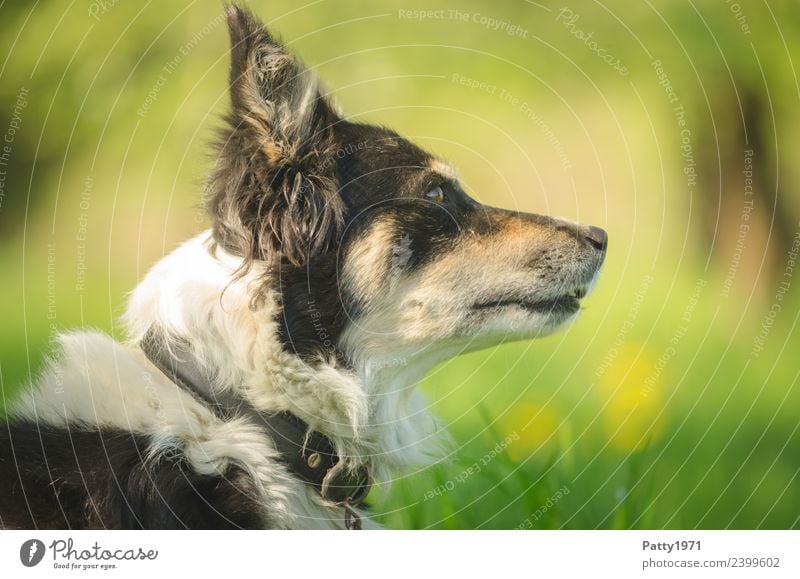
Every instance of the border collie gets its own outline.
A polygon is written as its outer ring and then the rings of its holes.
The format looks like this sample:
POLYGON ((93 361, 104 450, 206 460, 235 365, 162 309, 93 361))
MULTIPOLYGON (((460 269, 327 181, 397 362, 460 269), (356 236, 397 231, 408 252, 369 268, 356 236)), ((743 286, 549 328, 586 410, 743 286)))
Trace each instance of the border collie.
POLYGON ((230 112, 218 139, 206 199, 213 226, 159 261, 132 294, 124 319, 130 341, 124 345, 97 331, 61 334, 58 351, 35 384, 23 389, 0 428, 0 528, 373 528, 362 502, 373 480, 388 482, 397 471, 437 460, 447 436, 427 410, 415 385, 435 365, 455 355, 504 342, 547 335, 575 317, 604 260, 607 240, 605 231, 560 219, 490 208, 467 196, 451 166, 390 130, 348 120, 333 106, 317 79, 249 11, 234 5, 225 9, 231 38, 230 112))

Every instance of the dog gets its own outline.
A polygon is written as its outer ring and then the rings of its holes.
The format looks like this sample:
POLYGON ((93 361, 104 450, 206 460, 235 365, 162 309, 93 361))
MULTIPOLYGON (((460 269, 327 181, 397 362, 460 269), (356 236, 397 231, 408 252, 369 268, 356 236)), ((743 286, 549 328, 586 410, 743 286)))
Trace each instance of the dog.
POLYGON ((433 366, 456 355, 505 342, 547 335, 575 318, 602 265, 607 247, 607 232, 561 219, 491 208, 467 196, 453 167, 387 128, 348 121, 327 96, 319 81, 247 8, 225 7, 231 42, 230 88, 231 110, 218 137, 205 198, 212 226, 156 263, 132 294, 124 319, 130 341, 122 344, 99 331, 60 334, 58 348, 35 383, 21 390, 0 433, 0 528, 72 528, 313 529, 374 528, 362 501, 375 480, 389 482, 395 472, 436 461, 447 446, 447 434, 431 415, 415 385, 433 366))

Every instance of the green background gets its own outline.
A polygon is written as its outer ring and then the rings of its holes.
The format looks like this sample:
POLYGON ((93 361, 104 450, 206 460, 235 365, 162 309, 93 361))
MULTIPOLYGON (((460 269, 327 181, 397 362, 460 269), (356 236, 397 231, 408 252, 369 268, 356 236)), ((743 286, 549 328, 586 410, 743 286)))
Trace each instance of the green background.
MULTIPOLYGON (((555 336, 463 356, 440 366, 421 385, 457 441, 447 462, 402 476, 370 497, 378 520, 393 528, 783 528, 800 527, 798 273, 789 270, 800 230, 799 69, 800 15, 792 1, 498 2, 361 2, 249 2, 320 75, 349 117, 391 126, 456 165, 470 194, 488 204, 572 218, 608 229, 611 247, 601 280, 577 323, 555 336), (423 20, 409 11, 441 9, 423 20), (746 190, 745 171, 752 170, 752 195, 746 190), (682 127, 674 107, 683 107, 682 127)), ((4 402, 36 375, 56 331, 92 326, 123 337, 118 321, 128 293, 156 259, 208 224, 199 206, 202 181, 211 161, 207 144, 227 105, 227 36, 220 2, 107 2, 0 3, 0 138, 12 136, 0 199, 0 377, 4 402)))

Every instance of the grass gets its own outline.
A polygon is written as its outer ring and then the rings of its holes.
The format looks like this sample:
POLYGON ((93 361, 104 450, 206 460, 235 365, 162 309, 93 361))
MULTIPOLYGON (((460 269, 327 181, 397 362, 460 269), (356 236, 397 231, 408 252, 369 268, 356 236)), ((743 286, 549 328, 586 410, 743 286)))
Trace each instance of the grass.
MULTIPOLYGON (((636 283, 624 284, 623 295, 606 308, 591 306, 608 300, 609 287, 601 285, 579 322, 560 334, 539 341, 516 343, 456 358, 434 370, 420 385, 431 401, 432 410, 444 419, 456 442, 449 457, 436 465, 403 475, 376 490, 370 498, 377 520, 391 528, 443 529, 574 528, 798 528, 800 508, 800 441, 796 411, 800 398, 795 352, 799 341, 793 330, 797 318, 787 314, 776 321, 764 351, 752 357, 752 337, 758 334, 760 317, 751 315, 730 332, 730 311, 720 310, 713 292, 703 294, 685 331, 680 331, 674 354, 663 364, 663 355, 674 341, 680 313, 693 291, 691 279, 667 295, 654 287, 641 303, 634 325, 620 345, 615 345, 631 309, 636 283), (664 307, 674 314, 667 321, 659 317, 664 307)), ((29 325, 30 355, 21 342, 3 341, 0 360, 4 398, 8 398, 27 375, 29 354, 34 372, 47 348, 47 325, 29 325)), ((102 319, 97 302, 86 311, 88 319, 102 319)), ((797 313, 791 303, 784 304, 784 312, 797 313)))
MULTIPOLYGON (((784 302, 784 314, 775 321, 763 351, 753 356, 753 339, 760 333, 761 307, 739 319, 735 303, 720 305, 712 275, 688 322, 679 321, 695 290, 693 275, 684 277, 670 291, 655 284, 635 306, 640 277, 614 284, 603 282, 578 322, 566 330, 543 340, 515 343, 459 357, 437 368, 419 386, 429 397, 432 411, 443 418, 456 442, 449 457, 437 465, 401 475, 389 485, 381 485, 370 498, 377 519, 390 528, 487 529, 528 528, 798 528, 800 508, 800 440, 796 410, 800 402, 799 374, 795 356, 799 340, 794 328, 799 315, 796 300, 784 302)), ((0 342, 0 378, 5 400, 27 379, 29 366, 34 375, 48 346, 49 327, 42 316, 28 316, 27 342, 7 340, 0 342)), ((122 292, 109 308, 102 299, 86 300, 85 318, 97 327, 121 309, 122 292)), ((38 303, 46 285, 33 279, 28 303, 38 303)), ((612 260, 603 279, 615 280, 619 274, 612 260)), ((7 319, 19 315, 9 309, 7 319)))
MULTIPOLYGON (((771 346, 758 357, 751 356, 751 337, 759 324, 747 322, 735 336, 727 332, 715 308, 716 296, 710 293, 701 300, 693 320, 661 374, 649 390, 643 387, 674 337, 674 330, 644 340, 634 331, 607 372, 594 381, 604 353, 591 345, 581 351, 580 344, 592 338, 591 313, 563 337, 549 338, 543 342, 512 345, 454 360, 422 385, 455 433, 457 449, 452 459, 399 480, 378 504, 379 519, 393 528, 615 528, 797 528, 800 524, 800 440, 795 412, 799 401, 797 364, 788 353, 798 345, 789 315, 773 329, 771 346), (480 469, 480 474, 464 478, 462 473, 513 432, 520 437, 480 469), (586 354, 584 364, 564 379, 576 352, 586 354), (442 393, 455 390, 457 401, 442 393), (537 373, 532 382, 529 372, 534 367, 537 373)), ((648 304, 664 297, 650 296, 640 316, 645 319, 654 315, 648 304)), ((658 327, 642 322, 642 333, 658 327)))

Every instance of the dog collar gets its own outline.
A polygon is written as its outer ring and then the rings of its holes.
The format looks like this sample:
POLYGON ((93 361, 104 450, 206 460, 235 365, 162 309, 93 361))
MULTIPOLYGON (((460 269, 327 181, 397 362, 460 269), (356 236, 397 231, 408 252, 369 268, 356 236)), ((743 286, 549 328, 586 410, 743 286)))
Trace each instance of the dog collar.
POLYGON ((351 469, 336 452, 330 439, 318 431, 311 431, 307 423, 289 412, 266 413, 257 410, 245 399, 230 391, 221 394, 216 392, 205 374, 196 362, 187 342, 170 340, 169 346, 156 330, 151 328, 139 344, 147 359, 175 384, 188 392, 209 408, 222 420, 245 416, 261 426, 270 436, 284 464, 297 476, 317 490, 323 498, 344 507, 346 528, 351 529, 361 529, 361 519, 352 507, 362 504, 371 487, 371 470, 367 464, 351 469))

